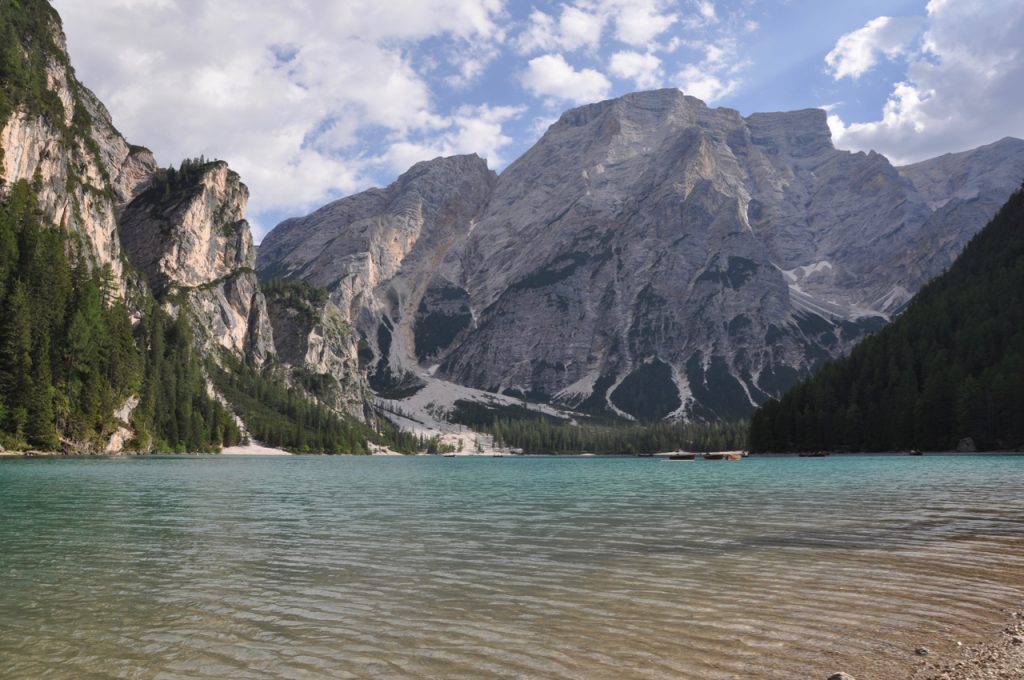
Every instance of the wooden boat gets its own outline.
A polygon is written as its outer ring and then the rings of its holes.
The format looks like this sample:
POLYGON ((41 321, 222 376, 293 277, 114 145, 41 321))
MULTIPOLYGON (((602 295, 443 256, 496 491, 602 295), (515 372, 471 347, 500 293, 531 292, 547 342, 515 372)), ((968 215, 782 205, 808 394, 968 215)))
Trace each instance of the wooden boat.
POLYGON ((825 457, 829 455, 829 452, 825 451, 806 451, 798 453, 799 457, 825 457))
POLYGON ((696 454, 690 453, 676 453, 670 454, 667 458, 667 460, 672 461, 692 461, 696 459, 696 454))
POLYGON ((726 455, 722 453, 703 453, 703 460, 724 460, 726 455))
POLYGON ((910 451, 909 451, 908 455, 913 456, 922 456, 923 452, 919 450, 915 449, 910 451))
POLYGON ((729 453, 725 455, 727 461, 738 461, 743 459, 743 453, 729 453))

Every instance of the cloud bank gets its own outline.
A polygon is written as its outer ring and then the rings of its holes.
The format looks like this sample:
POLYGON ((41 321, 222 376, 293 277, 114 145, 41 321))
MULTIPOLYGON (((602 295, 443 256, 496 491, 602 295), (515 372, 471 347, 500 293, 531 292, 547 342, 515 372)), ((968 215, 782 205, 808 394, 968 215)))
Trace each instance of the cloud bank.
POLYGON ((898 163, 914 162, 947 152, 969 149, 1008 136, 1020 135, 1024 127, 1024 53, 1020 36, 1024 34, 1024 4, 1013 0, 931 0, 915 37, 908 21, 895 31, 891 21, 873 20, 859 30, 841 37, 825 60, 835 78, 862 76, 877 64, 878 55, 894 56, 905 53, 907 63, 904 77, 894 84, 878 120, 848 123, 835 113, 828 118, 837 146, 857 150, 876 149, 898 163), (909 50, 916 41, 920 46, 909 50))

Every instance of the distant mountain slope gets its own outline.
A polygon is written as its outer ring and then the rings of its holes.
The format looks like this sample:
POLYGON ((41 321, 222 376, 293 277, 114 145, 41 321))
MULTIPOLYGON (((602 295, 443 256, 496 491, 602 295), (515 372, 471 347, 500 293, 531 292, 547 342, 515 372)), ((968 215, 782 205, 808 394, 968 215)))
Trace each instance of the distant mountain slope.
POLYGON ((964 242, 981 228, 1024 176, 1024 141, 1007 139, 975 151, 897 169, 884 156, 835 150, 823 110, 741 115, 731 109, 713 109, 675 89, 637 93, 567 111, 531 149, 496 178, 476 156, 440 159, 418 164, 387 189, 373 189, 280 224, 264 239, 256 265, 262 278, 298 278, 326 288, 361 338, 363 362, 377 391, 408 391, 431 374, 476 388, 640 419, 743 417, 829 359, 845 354, 864 335, 883 326, 923 283, 947 267, 964 242), (938 198, 951 180, 958 186, 952 201, 938 198))
POLYGON ((908 449, 949 450, 969 436, 980 449, 1007 449, 1024 447, 1024 208, 1024 188, 1013 195, 987 227, 974 237, 948 271, 924 287, 898 319, 874 336, 860 343, 848 357, 834 362, 775 401, 768 402, 753 416, 750 445, 752 451, 827 449, 878 451, 908 449))

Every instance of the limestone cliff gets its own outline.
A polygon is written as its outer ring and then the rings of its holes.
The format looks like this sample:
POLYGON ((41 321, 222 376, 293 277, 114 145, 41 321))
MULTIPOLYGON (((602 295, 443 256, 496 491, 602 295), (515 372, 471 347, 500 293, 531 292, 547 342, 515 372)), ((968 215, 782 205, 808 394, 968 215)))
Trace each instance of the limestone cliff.
POLYGON ((163 170, 155 176, 147 189, 123 209, 120 228, 121 240, 131 263, 144 274, 157 296, 187 301, 200 322, 200 331, 213 343, 244 356, 256 365, 261 365, 274 354, 273 333, 265 301, 255 274, 255 253, 249 226, 245 219, 248 190, 237 175, 223 162, 198 163, 188 162, 179 170, 163 170))
POLYGON ((640 418, 742 416, 827 359, 845 353, 862 335, 881 326, 924 281, 940 272, 958 248, 1019 183, 1024 151, 1017 140, 1003 140, 995 151, 899 169, 881 155, 836 151, 822 110, 742 115, 730 109, 713 109, 675 89, 640 93, 567 111, 531 149, 495 179, 464 157, 420 163, 388 189, 364 192, 278 226, 264 241, 257 266, 263 274, 305 280, 327 289, 364 341, 364 358, 375 389, 387 391, 416 382, 408 376, 435 374, 469 386, 640 418), (943 180, 977 192, 940 205, 943 180), (418 210, 417 206, 443 206, 444 211, 418 210), (418 182, 423 177, 442 177, 444 182, 418 182))
POLYGON ((149 150, 129 145, 113 126, 109 113, 94 95, 78 81, 67 59, 65 39, 55 12, 42 36, 45 45, 37 46, 45 71, 46 107, 18 100, 9 112, 0 111, 0 189, 24 178, 34 184, 45 216, 61 228, 78 235, 85 256, 96 266, 110 266, 120 295, 127 297, 131 290, 137 291, 138 282, 125 267, 117 232, 117 215, 122 206, 136 196, 156 170, 156 164, 149 150))
POLYGON ((292 379, 305 389, 336 408, 358 416, 362 414, 366 388, 358 362, 358 337, 341 312, 322 290, 303 285, 272 283, 265 288, 275 344, 280 360, 293 368, 292 379))

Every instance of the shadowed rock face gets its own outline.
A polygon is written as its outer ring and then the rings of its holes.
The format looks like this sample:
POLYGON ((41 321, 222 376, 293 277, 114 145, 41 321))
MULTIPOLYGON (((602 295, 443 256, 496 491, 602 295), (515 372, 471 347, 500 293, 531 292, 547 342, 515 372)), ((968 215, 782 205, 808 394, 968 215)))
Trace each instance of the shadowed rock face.
POLYGON ((306 218, 287 221, 264 240, 258 253, 262 278, 300 278, 327 290, 346 322, 357 328, 374 350, 366 367, 373 381, 381 390, 415 383, 415 320, 420 304, 435 279, 444 280, 443 270, 450 248, 465 238, 488 203, 496 178, 483 160, 474 155, 453 157, 417 164, 385 190, 375 189, 329 204, 306 218))
POLYGON ((1024 163, 1024 142, 1004 140, 985 153, 962 154, 899 169, 882 156, 835 150, 822 110, 742 116, 730 109, 712 109, 674 89, 640 93, 567 111, 534 146, 496 179, 476 157, 445 158, 419 164, 389 187, 340 200, 307 217, 283 222, 263 241, 258 266, 264 275, 304 279, 325 288, 364 340, 371 378, 408 382, 429 366, 455 382, 641 418, 742 416, 823 361, 846 352, 863 334, 879 328, 923 282, 940 272, 1021 181, 1016 164, 1024 163), (942 203, 951 173, 964 195, 942 203))

